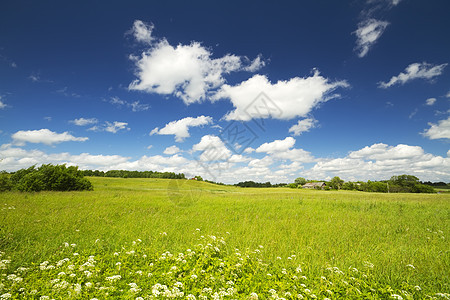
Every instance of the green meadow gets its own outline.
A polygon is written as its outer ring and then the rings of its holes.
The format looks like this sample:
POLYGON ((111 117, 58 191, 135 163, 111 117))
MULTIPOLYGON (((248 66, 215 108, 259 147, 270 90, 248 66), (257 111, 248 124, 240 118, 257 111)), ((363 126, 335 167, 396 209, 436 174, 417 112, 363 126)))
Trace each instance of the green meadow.
POLYGON ((240 188, 187 180, 102 178, 89 178, 95 187, 93 192, 48 192, 32 193, 6 192, 0 194, 0 266, 1 272, 0 299, 158 299, 167 298, 192 299, 450 299, 450 194, 388 194, 341 191, 322 191, 284 188, 240 188))

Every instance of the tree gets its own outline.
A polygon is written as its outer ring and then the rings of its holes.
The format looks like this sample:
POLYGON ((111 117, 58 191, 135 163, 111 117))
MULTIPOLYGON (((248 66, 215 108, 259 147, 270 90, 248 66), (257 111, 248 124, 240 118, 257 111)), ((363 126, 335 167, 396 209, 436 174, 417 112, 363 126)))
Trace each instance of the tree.
POLYGON ((9 174, 4 171, 0 172, 0 192, 9 191, 13 188, 13 185, 10 179, 10 178, 9 174))
POLYGON ((335 178, 334 176, 330 182, 330 187, 333 189, 337 189, 337 190, 341 189, 342 186, 344 182, 343 180, 336 176, 335 178))
POLYGON ((404 174, 405 175, 394 176, 393 175, 389 181, 394 184, 397 185, 404 187, 412 187, 420 182, 418 177, 412 175, 408 175, 404 174))
POLYGON ((21 169, 16 172, 10 177, 10 181, 14 188, 20 191, 31 192, 37 192, 46 190, 53 191, 64 191, 87 190, 93 190, 92 183, 83 177, 83 171, 79 171, 77 167, 73 166, 67 167, 64 165, 59 165, 45 164, 36 169, 34 165, 27 169, 21 169))
POLYGON ((306 179, 301 177, 299 177, 295 179, 295 183, 300 186, 304 185, 306 183, 306 179))

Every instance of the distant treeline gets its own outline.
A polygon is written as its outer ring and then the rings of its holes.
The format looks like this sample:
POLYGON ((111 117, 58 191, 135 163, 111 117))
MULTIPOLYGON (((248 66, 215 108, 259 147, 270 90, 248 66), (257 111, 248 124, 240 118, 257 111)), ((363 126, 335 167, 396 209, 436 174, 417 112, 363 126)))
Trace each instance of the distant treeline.
POLYGON ((84 170, 80 172, 82 172, 84 176, 108 177, 129 178, 153 178, 176 179, 185 179, 185 175, 182 173, 165 172, 149 171, 138 171, 116 170, 105 171, 107 172, 97 170, 93 171, 94 170, 84 170))
POLYGON ((235 186, 244 187, 280 187, 288 185, 285 183, 272 184, 269 182, 262 183, 251 181, 246 181, 235 184, 235 186))
MULTIPOLYGON (((450 188, 450 186, 444 182, 438 182, 434 183, 430 182, 420 182, 416 176, 403 174, 405 175, 392 176, 389 180, 377 181, 370 181, 365 182, 361 181, 353 182, 346 182, 338 177, 334 177, 329 181, 323 181, 326 186, 316 186, 317 189, 332 190, 352 190, 368 192, 395 193, 435 193, 435 187, 446 188, 450 188)), ((312 182, 300 177, 295 180, 295 182, 288 185, 289 187, 296 188, 300 188, 307 182, 312 182)))

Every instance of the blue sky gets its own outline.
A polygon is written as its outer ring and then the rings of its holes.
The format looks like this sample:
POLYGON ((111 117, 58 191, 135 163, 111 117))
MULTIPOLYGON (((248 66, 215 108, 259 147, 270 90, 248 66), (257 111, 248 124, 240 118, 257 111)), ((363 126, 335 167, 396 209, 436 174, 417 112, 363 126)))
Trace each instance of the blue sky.
POLYGON ((0 169, 9 171, 44 163, 77 165, 84 169, 121 169, 183 172, 188 176, 200 175, 210 180, 232 183, 245 180, 280 182, 291 182, 299 176, 311 179, 328 179, 337 175, 346 180, 381 180, 404 173, 418 176, 421 180, 450 181, 450 66, 450 21, 448 17, 450 3, 445 0, 285 1, 279 4, 269 1, 224 2, 198 1, 80 1, 76 2, 36 1, 1 1, 0 11, 0 169))

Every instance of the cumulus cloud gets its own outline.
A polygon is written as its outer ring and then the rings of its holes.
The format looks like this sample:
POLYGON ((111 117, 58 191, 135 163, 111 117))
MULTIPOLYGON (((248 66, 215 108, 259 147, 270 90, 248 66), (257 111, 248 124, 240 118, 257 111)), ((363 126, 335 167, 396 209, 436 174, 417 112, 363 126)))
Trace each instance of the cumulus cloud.
POLYGON ((204 135, 198 144, 193 145, 192 150, 194 152, 200 152, 198 158, 202 161, 210 162, 213 161, 227 161, 232 155, 231 151, 227 148, 223 141, 219 137, 212 135, 204 135))
POLYGON ((434 105, 437 100, 436 98, 428 98, 426 101, 426 105, 430 106, 434 105))
POLYGON ((265 75, 255 75, 249 79, 234 86, 224 84, 213 99, 215 100, 229 98, 236 109, 228 113, 225 117, 226 120, 238 120, 247 121, 253 118, 270 118, 287 120, 297 117, 304 117, 321 103, 325 102, 331 99, 339 97, 337 94, 331 94, 331 92, 340 87, 349 87, 348 83, 345 81, 330 82, 330 80, 324 77, 316 70, 312 76, 303 78, 295 77, 285 81, 279 81, 273 85, 265 75), (260 96, 262 91, 265 96, 262 99, 260 96))
POLYGON ((1 100, 1 96, 0 99, 0 109, 3 109, 7 107, 7 105, 1 100))
POLYGON ((72 141, 79 141, 83 142, 89 139, 86 137, 75 137, 68 133, 69 132, 58 133, 51 131, 48 129, 42 129, 38 130, 18 131, 11 136, 15 145, 19 145, 23 146, 26 143, 42 143, 48 145, 59 144, 57 143, 72 141))
POLYGON ((270 154, 272 158, 283 160, 289 160, 297 162, 302 162, 307 163, 312 162, 315 160, 311 153, 302 149, 297 149, 293 148, 295 144, 296 140, 291 137, 287 137, 283 140, 276 140, 272 142, 262 144, 254 151, 257 153, 265 153, 270 154))
POLYGON ((446 118, 448 119, 440 120, 437 124, 431 123, 427 123, 430 127, 423 132, 422 135, 429 138, 430 139, 450 139, 450 117, 446 118))
POLYGON ((289 132, 291 132, 295 135, 293 136, 298 136, 302 134, 300 133, 306 132, 315 127, 316 127, 317 122, 315 119, 311 118, 306 118, 308 119, 299 120, 297 124, 293 125, 289 130, 289 132))
POLYGON ((381 36, 389 24, 388 22, 374 19, 370 18, 359 23, 357 29, 354 33, 356 34, 357 38, 356 44, 355 51, 357 51, 360 58, 366 56, 371 47, 372 47, 381 36))
POLYGON ((405 71, 396 76, 394 76, 387 82, 380 82, 379 85, 380 88, 387 88, 397 84, 404 84, 412 80, 417 79, 423 79, 430 80, 442 74, 444 69, 448 65, 446 63, 439 65, 435 65, 424 62, 422 63, 413 63, 406 67, 405 71))
POLYGON ((164 151, 163 153, 167 155, 172 155, 180 152, 181 150, 177 146, 173 145, 174 146, 167 147, 164 151))
POLYGON ((77 118, 79 119, 70 120, 69 122, 75 125, 80 126, 85 126, 94 124, 98 123, 98 120, 95 118, 88 118, 90 119, 82 118, 77 118))
MULTIPOLYGON (((181 99, 187 104, 203 101, 211 91, 222 85, 225 81, 224 75, 240 70, 249 71, 255 71, 264 65, 264 63, 259 55, 254 61, 247 65, 242 62, 245 58, 231 54, 218 58, 212 58, 212 52, 198 42, 193 42, 188 45, 182 45, 172 46, 165 38, 151 43, 150 48, 142 53, 139 57, 135 56, 129 56, 135 63, 136 69, 135 73, 137 77, 129 86, 129 90, 135 90, 166 95, 172 94, 181 99)), ((147 35, 151 35, 147 26, 143 32, 147 35)))
POLYGON ((153 39, 152 35, 151 35, 154 28, 154 24, 148 24, 140 20, 135 20, 132 28, 130 31, 133 35, 136 40, 137 41, 142 43, 149 44, 151 43, 153 39))
POLYGON ((202 115, 196 118, 188 117, 175 121, 173 121, 167 124, 163 128, 159 129, 158 127, 153 129, 150 133, 150 135, 156 134, 161 135, 175 135, 175 142, 183 142, 185 138, 190 137, 189 130, 190 127, 196 127, 211 124, 213 121, 212 117, 202 115))
POLYGON ((328 159, 320 159, 311 169, 301 172, 305 177, 317 179, 338 176, 346 180, 374 180, 389 179, 392 175, 407 174, 414 175, 423 180, 439 181, 440 180, 450 180, 450 158, 446 157, 436 156, 425 152, 421 147, 417 146, 404 145, 390 146, 382 143, 368 146, 356 151, 350 152, 348 156, 342 158, 328 159))
POLYGON ((293 137, 287 137, 283 140, 276 140, 272 142, 261 144, 255 151, 260 153, 261 152, 269 153, 271 154, 286 151, 294 146, 296 141, 293 137))

